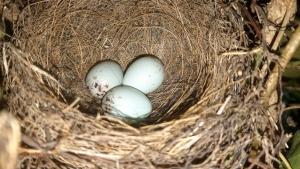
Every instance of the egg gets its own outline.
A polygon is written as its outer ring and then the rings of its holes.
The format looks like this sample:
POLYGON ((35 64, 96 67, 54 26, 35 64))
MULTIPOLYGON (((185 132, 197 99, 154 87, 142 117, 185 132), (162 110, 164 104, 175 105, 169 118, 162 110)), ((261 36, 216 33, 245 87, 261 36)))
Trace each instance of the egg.
POLYGON ((105 95, 108 90, 112 89, 112 88, 121 84, 123 79, 123 72, 121 67, 117 62, 109 60, 107 60, 99 63, 93 66, 88 72, 85 79, 86 85, 92 95, 100 99, 105 95))
POLYGON ((162 84, 164 77, 164 69, 162 61, 158 58, 151 55, 144 55, 144 56, 137 58, 134 62, 130 64, 126 71, 124 76, 123 83, 124 85, 131 86, 141 91, 146 94, 150 93, 157 89, 162 84))
POLYGON ((104 111, 113 115, 121 118, 127 120, 133 120, 146 118, 151 112, 152 110, 152 106, 150 101, 146 95, 140 91, 132 87, 121 85, 123 86, 118 86, 108 91, 106 95, 103 97, 101 106, 104 111))

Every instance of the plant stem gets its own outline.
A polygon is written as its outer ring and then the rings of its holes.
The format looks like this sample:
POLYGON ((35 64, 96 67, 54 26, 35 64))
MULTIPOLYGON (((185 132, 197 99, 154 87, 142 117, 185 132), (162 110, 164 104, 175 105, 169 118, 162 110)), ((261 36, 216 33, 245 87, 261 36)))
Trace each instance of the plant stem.
POLYGON ((297 49, 300 44, 300 26, 298 26, 298 27, 293 34, 290 40, 282 52, 281 58, 280 58, 278 62, 274 67, 266 83, 266 90, 264 94, 265 98, 268 99, 276 88, 279 79, 280 71, 284 70, 289 62, 293 56, 293 55, 297 49))

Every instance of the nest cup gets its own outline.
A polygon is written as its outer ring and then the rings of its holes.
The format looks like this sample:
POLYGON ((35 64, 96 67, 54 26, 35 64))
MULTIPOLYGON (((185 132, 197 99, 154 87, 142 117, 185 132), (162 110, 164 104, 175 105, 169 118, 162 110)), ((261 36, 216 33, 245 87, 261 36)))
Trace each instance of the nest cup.
POLYGON ((10 109, 18 118, 21 123, 23 133, 32 138, 49 152, 42 151, 35 154, 27 153, 19 157, 19 167, 24 166, 54 168, 61 166, 72 168, 144 168, 154 167, 161 168, 178 168, 190 165, 196 167, 238 166, 245 164, 253 139, 259 134, 256 130, 269 132, 270 137, 265 138, 271 148, 273 144, 274 127, 264 121, 269 121, 268 115, 262 113, 259 100, 249 97, 247 101, 240 102, 250 93, 251 87, 244 82, 251 71, 251 57, 229 56, 231 57, 220 56, 221 52, 249 45, 246 35, 242 33, 243 27, 241 20, 237 18, 232 8, 224 8, 224 3, 217 1, 204 1, 200 2, 188 1, 175 2, 171 1, 98 1, 94 0, 84 1, 67 0, 67 1, 51 0, 53 1, 40 1, 30 4, 24 8, 14 28, 15 44, 6 46, 6 53, 10 56, 7 62, 11 64, 7 70, 6 89, 9 93, 8 104, 10 109), (91 96, 85 85, 84 80, 87 72, 97 62, 109 59, 120 63, 124 70, 131 61, 144 54, 151 54, 161 59, 165 66, 165 80, 158 90, 148 95, 153 105, 153 110, 147 122, 138 128, 133 127, 112 116, 103 114, 99 101, 91 96), (222 116, 215 114, 227 98, 231 98, 222 116), (256 121, 245 120, 250 118, 256 121))

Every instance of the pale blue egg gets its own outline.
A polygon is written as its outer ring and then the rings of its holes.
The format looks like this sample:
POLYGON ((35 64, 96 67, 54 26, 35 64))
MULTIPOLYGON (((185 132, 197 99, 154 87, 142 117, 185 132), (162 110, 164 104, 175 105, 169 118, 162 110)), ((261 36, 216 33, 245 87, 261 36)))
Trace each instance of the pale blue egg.
POLYGON ((121 66, 116 62, 109 60, 108 61, 104 61, 97 64, 92 67, 87 74, 85 79, 86 85, 92 95, 100 99, 106 94, 106 92, 116 86, 121 85, 123 78, 123 72, 121 66))
POLYGON ((160 87, 163 82, 164 78, 164 67, 162 61, 158 58, 151 55, 146 55, 137 59, 130 65, 126 71, 124 76, 123 83, 125 85, 131 86, 141 91, 146 94, 147 94, 154 91, 160 87))
POLYGON ((140 91, 132 87, 128 86, 125 86, 121 85, 123 86, 118 86, 108 91, 106 95, 103 97, 102 102, 102 106, 101 106, 104 111, 118 117, 131 120, 137 119, 141 119, 145 118, 150 114, 152 110, 152 106, 150 101, 146 95, 140 91))

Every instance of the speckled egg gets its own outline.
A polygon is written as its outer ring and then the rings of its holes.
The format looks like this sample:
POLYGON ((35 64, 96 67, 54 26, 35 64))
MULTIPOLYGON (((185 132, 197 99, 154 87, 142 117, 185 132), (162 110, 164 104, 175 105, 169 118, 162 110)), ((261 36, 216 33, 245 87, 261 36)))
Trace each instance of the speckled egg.
POLYGON ((117 86, 121 84, 123 79, 123 72, 121 67, 117 62, 109 60, 105 61, 103 61, 93 66, 88 72, 85 79, 86 85, 91 94, 96 97, 100 99, 102 99, 106 92, 113 88, 113 87, 117 86))
POLYGON ((108 91, 106 95, 103 97, 102 102, 102 109, 106 112, 123 119, 141 119, 145 118, 150 114, 152 110, 152 106, 150 101, 146 95, 140 91, 132 87, 128 86, 118 86, 108 91))

